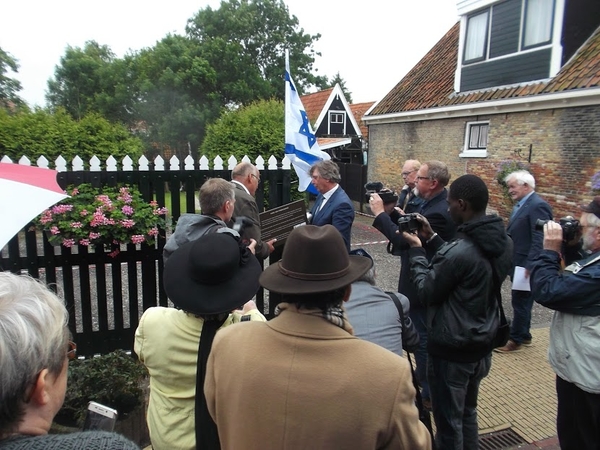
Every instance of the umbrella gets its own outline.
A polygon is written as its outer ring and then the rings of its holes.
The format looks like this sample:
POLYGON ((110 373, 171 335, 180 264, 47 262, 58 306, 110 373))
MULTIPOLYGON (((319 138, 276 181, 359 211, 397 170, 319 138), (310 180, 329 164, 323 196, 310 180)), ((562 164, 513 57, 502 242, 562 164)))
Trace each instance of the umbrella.
POLYGON ((68 197, 56 182, 57 171, 49 169, 9 163, 0 163, 0 209, 2 216, 0 223, 0 250, 25 226, 33 219, 49 207, 63 199, 68 197))

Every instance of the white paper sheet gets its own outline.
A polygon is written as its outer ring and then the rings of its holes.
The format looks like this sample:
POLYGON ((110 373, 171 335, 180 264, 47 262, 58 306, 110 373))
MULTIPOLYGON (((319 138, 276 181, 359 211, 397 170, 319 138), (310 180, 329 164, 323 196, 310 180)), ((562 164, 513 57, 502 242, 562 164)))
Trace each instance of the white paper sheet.
POLYGON ((512 290, 523 291, 531 291, 529 278, 526 274, 526 268, 519 266, 515 266, 515 269, 513 277, 512 286, 512 290))

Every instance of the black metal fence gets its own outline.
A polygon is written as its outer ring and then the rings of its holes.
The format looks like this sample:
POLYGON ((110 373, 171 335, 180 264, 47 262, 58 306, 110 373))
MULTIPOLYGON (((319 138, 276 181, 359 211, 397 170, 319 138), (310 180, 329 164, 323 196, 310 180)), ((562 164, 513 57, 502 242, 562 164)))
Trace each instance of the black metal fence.
MULTIPOLYGON (((29 224, 2 249, 0 255, 0 269, 18 273, 26 273, 47 283, 65 300, 69 315, 69 326, 78 345, 78 353, 87 356, 107 353, 116 349, 132 350, 133 336, 143 310, 153 306, 168 306, 169 302, 163 289, 162 278, 163 269, 162 250, 166 241, 166 232, 162 229, 156 245, 140 244, 121 245, 119 254, 113 257, 110 250, 98 245, 89 247, 79 245, 72 248, 51 245, 45 235, 29 224)), ((89 183, 96 187, 126 184, 137 186, 146 201, 155 200, 163 207, 169 197, 171 207, 169 213, 174 222, 182 213, 195 211, 198 188, 209 178, 218 177, 230 180, 230 170, 153 170, 149 170, 88 171, 81 170, 60 172, 57 179, 61 187, 89 183), (185 192, 185 201, 181 204, 181 192, 185 192)), ((261 212, 266 204, 272 207, 290 203, 292 188, 290 168, 270 164, 268 168, 261 170, 261 182, 256 193, 258 207, 261 212)), ((362 205, 366 178, 366 166, 340 164, 342 186, 351 198, 362 205)), ((261 289, 256 298, 258 306, 268 318, 272 316, 276 301, 267 302, 261 289)), ((270 263, 280 259, 282 248, 271 254, 270 263)))

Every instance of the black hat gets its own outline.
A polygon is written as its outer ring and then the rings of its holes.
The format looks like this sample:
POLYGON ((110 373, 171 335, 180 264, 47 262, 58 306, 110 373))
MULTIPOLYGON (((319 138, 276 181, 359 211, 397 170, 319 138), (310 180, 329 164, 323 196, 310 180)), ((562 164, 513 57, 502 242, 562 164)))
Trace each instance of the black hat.
POLYGON ((178 248, 165 263, 163 279, 166 293, 175 306, 190 313, 201 315, 218 314, 232 311, 253 298, 259 288, 258 278, 261 272, 261 268, 255 256, 248 250, 239 246, 237 239, 228 233, 209 233, 178 248))
POLYGON ((292 230, 286 241, 281 260, 268 266, 260 277, 260 285, 274 292, 285 294, 303 294, 329 292, 348 285, 359 278, 369 270, 373 264, 371 260, 361 256, 349 255, 342 237, 339 231, 330 224, 321 226, 307 225, 292 230))
POLYGON ((579 207, 585 212, 595 214, 599 219, 600 217, 600 196, 595 196, 593 200, 587 205, 583 205, 579 207))

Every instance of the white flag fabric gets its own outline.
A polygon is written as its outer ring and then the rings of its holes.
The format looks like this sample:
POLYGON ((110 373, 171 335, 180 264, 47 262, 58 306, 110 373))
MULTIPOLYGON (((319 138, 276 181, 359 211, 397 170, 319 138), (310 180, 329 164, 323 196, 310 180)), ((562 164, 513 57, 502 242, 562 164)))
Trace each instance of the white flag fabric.
POLYGON ((309 192, 317 193, 311 183, 311 178, 308 172, 311 166, 316 162, 320 160, 327 160, 331 158, 327 153, 320 150, 307 115, 291 77, 289 65, 289 56, 286 49, 285 92, 285 153, 290 160, 294 168, 299 179, 299 183, 298 190, 302 192, 308 188, 309 192))

